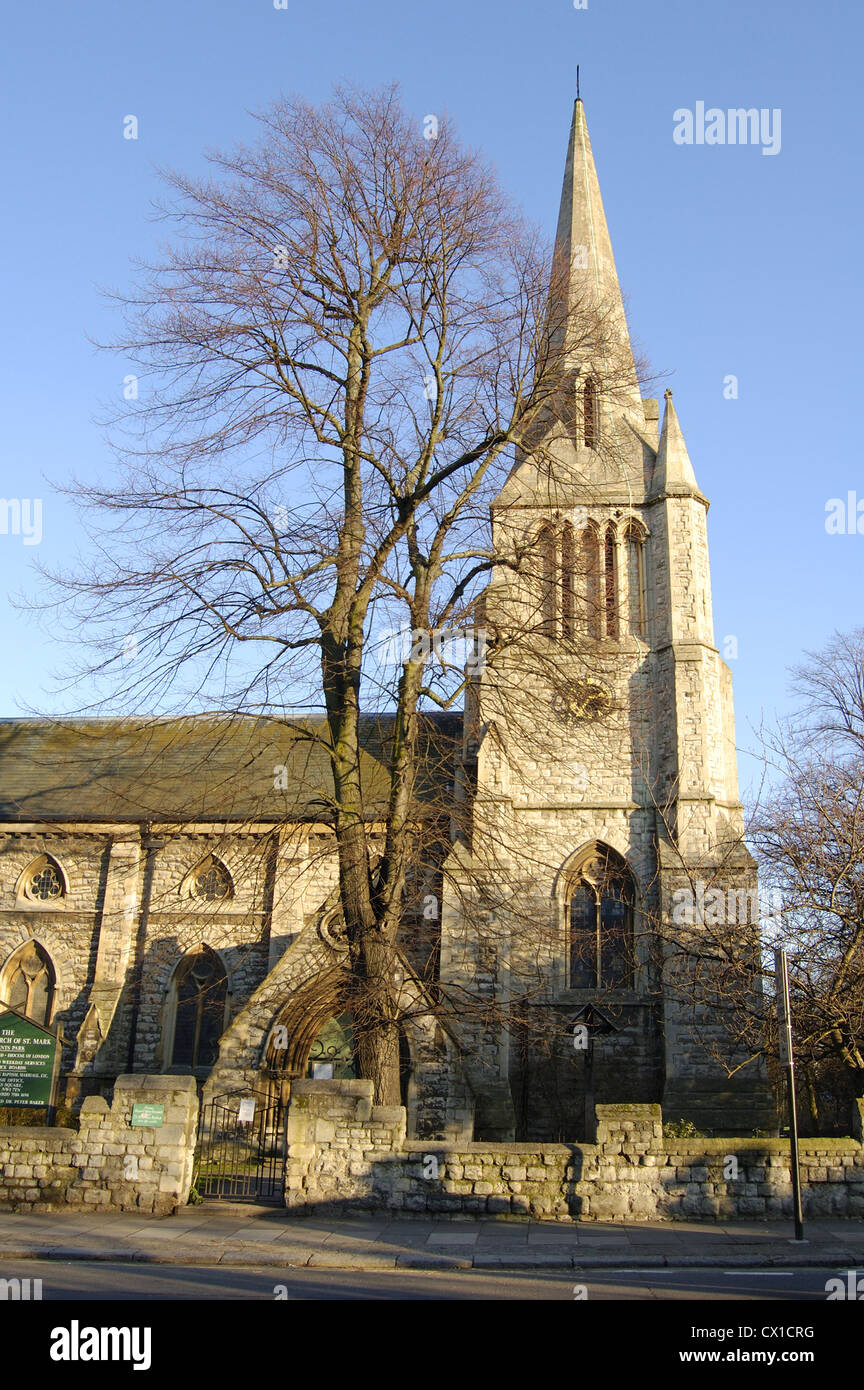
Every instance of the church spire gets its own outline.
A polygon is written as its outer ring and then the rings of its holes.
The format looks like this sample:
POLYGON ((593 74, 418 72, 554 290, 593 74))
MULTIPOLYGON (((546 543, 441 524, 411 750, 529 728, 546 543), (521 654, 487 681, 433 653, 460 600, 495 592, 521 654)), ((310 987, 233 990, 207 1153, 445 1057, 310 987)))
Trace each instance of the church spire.
POLYGON ((700 495, 695 476, 673 402, 673 392, 668 388, 665 392, 665 411, 652 483, 651 494, 668 493, 675 495, 690 493, 700 495))
POLYGON ((573 304, 585 302, 586 289, 609 318, 616 347, 624 350, 636 386, 636 374, 620 288, 582 101, 578 97, 574 104, 555 241, 556 280, 553 290, 552 312, 559 323, 573 304))

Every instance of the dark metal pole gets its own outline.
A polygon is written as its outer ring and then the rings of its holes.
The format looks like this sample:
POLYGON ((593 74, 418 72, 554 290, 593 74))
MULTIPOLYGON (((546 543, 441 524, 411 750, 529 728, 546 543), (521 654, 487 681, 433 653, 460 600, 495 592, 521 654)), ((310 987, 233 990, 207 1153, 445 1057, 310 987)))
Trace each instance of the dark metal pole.
POLYGON ((594 1084, 594 1042, 590 1025, 587 1030, 587 1041, 585 1051, 584 1086, 585 1091, 584 1102, 585 1138, 585 1143, 594 1143, 596 1138, 595 1127, 594 1084))
POLYGON ((788 960, 785 948, 776 948, 775 953, 777 1003, 780 1028, 780 1061, 785 1066, 790 1136, 790 1163, 793 1191, 795 1234, 796 1241, 803 1241, 803 1213, 800 1178, 797 1114, 788 973, 788 960))
POLYGON ((62 1043, 62 1029, 60 1023, 56 1022, 54 1026, 46 1030, 54 1034, 55 1040, 50 1096, 46 1117, 46 1127, 52 1127, 56 1124, 57 1106, 57 1096, 62 1043))

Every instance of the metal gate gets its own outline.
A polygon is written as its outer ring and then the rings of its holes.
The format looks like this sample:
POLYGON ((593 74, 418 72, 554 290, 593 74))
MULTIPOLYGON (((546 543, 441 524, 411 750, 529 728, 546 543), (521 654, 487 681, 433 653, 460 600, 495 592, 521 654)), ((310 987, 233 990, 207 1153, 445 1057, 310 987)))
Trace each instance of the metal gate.
POLYGON ((201 1197, 280 1204, 283 1194, 285 1144, 284 1127, 285 1106, 270 1095, 246 1097, 224 1094, 202 1107, 199 1123, 196 1163, 197 1189, 201 1197), (243 1117, 248 1114, 250 1100, 254 1100, 254 1110, 250 1118, 243 1117))

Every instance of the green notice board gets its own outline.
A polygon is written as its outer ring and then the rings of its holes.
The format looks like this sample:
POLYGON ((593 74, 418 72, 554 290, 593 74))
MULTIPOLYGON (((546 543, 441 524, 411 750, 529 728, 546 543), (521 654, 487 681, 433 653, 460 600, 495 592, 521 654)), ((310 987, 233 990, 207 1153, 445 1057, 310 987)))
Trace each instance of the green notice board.
POLYGON ((53 1103, 53 1085, 57 1052, 57 1037, 14 1011, 0 1012, 0 1107, 47 1107, 53 1103))
POLYGON ((146 1127, 157 1128, 162 1127, 164 1120, 164 1104, 133 1103, 131 1125, 135 1127, 146 1127))

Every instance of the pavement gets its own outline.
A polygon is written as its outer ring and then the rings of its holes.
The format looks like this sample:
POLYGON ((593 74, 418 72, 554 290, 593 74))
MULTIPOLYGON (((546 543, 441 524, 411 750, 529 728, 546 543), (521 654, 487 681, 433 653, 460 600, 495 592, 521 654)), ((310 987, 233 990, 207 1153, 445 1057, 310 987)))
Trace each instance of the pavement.
POLYGON ((406 1269, 552 1270, 821 1267, 864 1268, 864 1223, 855 1221, 814 1221, 805 1224, 805 1242, 794 1242, 791 1222, 647 1223, 543 1222, 509 1218, 437 1220, 399 1218, 391 1213, 347 1219, 300 1217, 275 1208, 219 1201, 187 1207, 167 1218, 131 1214, 47 1213, 7 1213, 0 1215, 0 1277, 13 1259, 34 1259, 156 1263, 160 1264, 369 1270, 406 1269))

